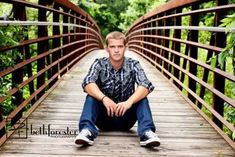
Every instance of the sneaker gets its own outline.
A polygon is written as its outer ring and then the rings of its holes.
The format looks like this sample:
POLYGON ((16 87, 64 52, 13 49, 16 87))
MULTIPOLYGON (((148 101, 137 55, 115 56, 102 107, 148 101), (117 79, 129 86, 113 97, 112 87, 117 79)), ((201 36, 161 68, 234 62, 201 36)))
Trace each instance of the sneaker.
POLYGON ((94 137, 93 137, 91 132, 87 129, 82 129, 80 133, 76 136, 75 140, 75 144, 80 145, 93 145, 94 141, 94 137))
POLYGON ((150 147, 156 147, 160 146, 160 140, 158 136, 153 131, 149 130, 150 131, 146 131, 143 137, 142 136, 140 140, 140 144, 141 146, 150 147))

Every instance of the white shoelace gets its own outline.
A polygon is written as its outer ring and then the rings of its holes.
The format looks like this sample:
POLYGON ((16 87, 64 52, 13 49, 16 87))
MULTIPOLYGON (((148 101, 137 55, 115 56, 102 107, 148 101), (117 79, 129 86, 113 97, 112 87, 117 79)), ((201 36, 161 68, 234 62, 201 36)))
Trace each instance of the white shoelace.
POLYGON ((92 135, 90 131, 88 129, 84 129, 79 133, 83 135, 83 136, 87 136, 87 135, 91 136, 92 135))
POLYGON ((147 137, 148 136, 150 138, 158 138, 158 137, 155 133, 151 131, 148 131, 145 133, 147 137))

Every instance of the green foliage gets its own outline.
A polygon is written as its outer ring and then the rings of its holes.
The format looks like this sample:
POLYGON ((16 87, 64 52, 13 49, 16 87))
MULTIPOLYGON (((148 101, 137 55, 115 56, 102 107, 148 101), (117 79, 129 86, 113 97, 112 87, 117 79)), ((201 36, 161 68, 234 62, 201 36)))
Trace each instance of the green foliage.
POLYGON ((127 0, 129 1, 129 5, 127 9, 124 13, 121 13, 121 18, 122 22, 120 23, 118 27, 123 30, 126 31, 132 25, 134 21, 146 13, 155 8, 155 7, 160 5, 168 1, 166 0, 157 0, 159 1, 153 0, 127 0))
MULTIPOLYGON (((9 46, 14 46, 19 44, 19 40, 20 42, 24 37, 23 31, 23 27, 17 26, 10 26, 6 27, 2 26, 1 28, 0 26, 0 47, 9 46)), ((1 71, 15 65, 16 64, 15 61, 17 58, 22 58, 23 55, 18 51, 15 48, 14 50, 2 52, 0 54, 0 71, 1 71)), ((14 86, 11 79, 12 79, 11 74, 0 78, 0 96, 5 97, 3 96, 7 96, 7 92, 14 86)), ((1 102, 0 106, 3 110, 3 114, 5 115, 7 115, 16 107, 11 103, 11 99, 14 99, 14 97, 10 97, 2 103, 1 102)))
POLYGON ((118 26, 121 20, 120 14, 126 9, 128 5, 128 1, 122 0, 118 1, 102 0, 96 0, 95 2, 92 0, 82 0, 78 2, 79 7, 80 7, 84 10, 90 14, 97 23, 97 24, 100 28, 102 36, 105 37, 109 32, 117 30, 118 31, 122 31, 122 30, 118 28, 118 26))
POLYGON ((222 22, 221 26, 226 27, 227 37, 227 44, 225 48, 223 50, 219 55, 218 57, 218 61, 222 69, 223 69, 225 64, 226 60, 227 57, 231 57, 233 62, 233 73, 235 76, 235 34, 234 30, 232 32, 232 28, 234 29, 235 27, 235 13, 233 14, 228 16, 222 20, 223 24, 222 22))
MULTIPOLYGON (((4 27, 0 27, 0 47, 9 46, 13 46, 18 45, 18 42, 24 38, 24 35, 22 30, 23 28, 19 26, 10 26, 6 27, 2 26, 4 27)), ((14 65, 15 63, 16 58, 20 57, 21 58, 22 58, 22 54, 20 54, 17 50, 14 50, 10 51, 6 51, 2 53, 0 53, 0 71, 14 65)))

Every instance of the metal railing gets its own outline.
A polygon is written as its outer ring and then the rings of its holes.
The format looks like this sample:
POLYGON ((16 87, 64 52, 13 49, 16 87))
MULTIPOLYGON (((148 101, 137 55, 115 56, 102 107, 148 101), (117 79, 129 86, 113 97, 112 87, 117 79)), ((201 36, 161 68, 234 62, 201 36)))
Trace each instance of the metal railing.
POLYGON ((17 53, 21 54, 14 59, 14 64, 9 67, 0 67, 0 80, 6 80, 10 81, 8 87, 4 87, 1 81, 1 89, 6 88, 5 93, 1 93, 0 98, 1 107, 0 110, 0 144, 1 146, 14 131, 33 111, 40 103, 57 85, 62 75, 69 71, 75 63, 92 50, 103 48, 102 40, 99 29, 94 20, 86 13, 84 11, 67 0, 39 0, 37 5, 23 0, 0 0, 0 3, 10 7, 13 13, 12 17, 2 18, 0 21, 0 27, 19 27, 23 36, 17 45, 6 45, 0 47, 0 54, 12 54, 17 53), (16 107, 7 115, 4 115, 4 110, 3 106, 8 103, 16 107), (35 17, 29 17, 30 15, 29 10, 35 13, 35 17))
MULTIPOLYGON (((159 7, 148 13, 137 20, 127 32, 127 37, 129 49, 136 52, 144 57, 152 64, 181 92, 184 97, 193 107, 197 111, 218 131, 234 149, 235 145, 231 135, 235 130, 234 123, 235 119, 230 121, 224 116, 228 115, 226 107, 234 114, 235 108, 235 101, 233 95, 229 95, 232 91, 226 88, 234 86, 235 81, 235 77, 229 69, 233 65, 226 65, 223 69, 218 66, 216 57, 223 49, 226 45, 226 37, 225 28, 219 27, 223 18, 227 15, 234 13, 235 4, 228 4, 228 0, 204 0, 173 0, 159 7), (215 5, 210 8, 203 8, 206 4, 215 5), (213 56, 216 60, 216 64, 213 65, 213 56), (223 131, 228 130, 228 135, 223 131), (211 20, 206 22, 204 20, 211 20)), ((234 27, 231 31, 235 31, 234 27)), ((234 115, 229 116, 234 117, 234 115)))

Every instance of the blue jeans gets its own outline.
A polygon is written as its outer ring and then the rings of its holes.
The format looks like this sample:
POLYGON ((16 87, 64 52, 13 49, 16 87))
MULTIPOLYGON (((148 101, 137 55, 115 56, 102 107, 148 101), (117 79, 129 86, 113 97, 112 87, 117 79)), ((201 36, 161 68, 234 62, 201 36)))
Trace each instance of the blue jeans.
POLYGON ((123 117, 110 117, 107 115, 107 111, 105 107, 101 102, 94 98, 88 95, 87 95, 83 109, 80 119, 79 124, 79 131, 86 128, 89 129, 94 137, 97 137, 98 132, 97 127, 101 130, 106 131, 127 131, 131 129, 137 120, 138 122, 138 134, 141 138, 144 135, 145 131, 151 130, 155 133, 155 125, 154 125, 151 112, 147 98, 145 98, 141 100, 135 104, 128 110, 126 112, 123 117))

